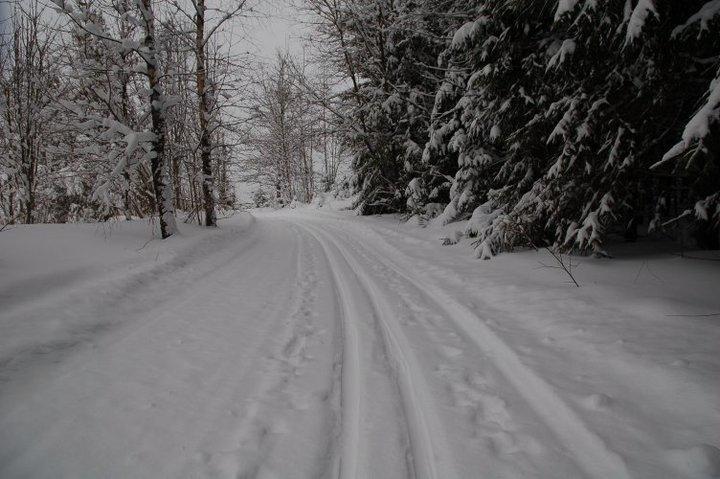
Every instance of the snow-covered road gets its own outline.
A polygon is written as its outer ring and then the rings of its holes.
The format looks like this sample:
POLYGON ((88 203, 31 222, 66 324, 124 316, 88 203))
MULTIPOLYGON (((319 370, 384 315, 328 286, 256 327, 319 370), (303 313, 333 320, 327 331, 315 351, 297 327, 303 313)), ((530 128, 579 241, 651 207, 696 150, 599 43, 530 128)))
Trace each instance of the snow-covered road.
MULTIPOLYGON (((482 275, 466 251, 442 249, 393 228, 391 222, 361 220, 345 214, 307 209, 239 215, 214 233, 198 233, 182 239, 172 254, 152 250, 104 256, 104 266, 78 258, 58 267, 27 272, 19 278, 0 280, 0 469, 1 478, 321 478, 616 478, 709 477, 720 472, 719 330, 717 321, 660 316, 623 299, 623 288, 582 291, 544 287, 525 270, 503 283, 508 267, 496 262, 482 275)), ((6 232, 6 252, 28 235, 20 229, 6 232)), ((640 303, 653 296, 653 291, 634 291, 640 303)), ((701 282, 715 276, 718 269, 701 272, 701 282)), ((11 258, 0 266, 12 270, 11 258)))

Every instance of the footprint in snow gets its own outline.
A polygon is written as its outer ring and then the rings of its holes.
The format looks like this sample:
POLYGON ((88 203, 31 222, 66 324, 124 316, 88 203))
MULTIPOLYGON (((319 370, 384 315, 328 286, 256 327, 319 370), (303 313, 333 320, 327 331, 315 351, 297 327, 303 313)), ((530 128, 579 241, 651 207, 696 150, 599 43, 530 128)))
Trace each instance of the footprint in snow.
POLYGON ((668 451, 666 455, 666 461, 679 472, 693 478, 711 478, 720 477, 720 449, 710 444, 701 444, 685 449, 677 449, 668 451))
POLYGON ((612 405, 614 403, 614 399, 607 395, 600 393, 596 393, 598 394, 593 394, 586 397, 582 400, 582 404, 586 409, 595 410, 600 410, 609 409, 612 405))
POLYGON ((444 354, 450 359, 455 358, 461 355, 463 351, 460 349, 455 347, 449 346, 444 346, 443 349, 444 354))

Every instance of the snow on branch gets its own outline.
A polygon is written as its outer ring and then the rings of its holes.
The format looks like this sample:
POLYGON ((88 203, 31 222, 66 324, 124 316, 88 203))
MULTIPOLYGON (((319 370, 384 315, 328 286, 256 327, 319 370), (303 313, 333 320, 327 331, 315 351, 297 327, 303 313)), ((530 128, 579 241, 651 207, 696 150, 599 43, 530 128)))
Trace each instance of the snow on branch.
POLYGON ((682 134, 681 140, 668 151, 664 155, 660 161, 654 164, 651 168, 656 168, 673 158, 677 157, 687 151, 694 144, 698 143, 698 148, 703 149, 702 140, 706 138, 710 133, 711 125, 720 120, 720 69, 715 78, 711 83, 705 104, 700 108, 690 120, 685 127, 682 134))
POLYGON ((631 44, 638 38, 639 38, 647 22, 651 15, 659 17, 653 0, 639 0, 632 12, 629 19, 627 29, 625 43, 626 45, 631 44))
POLYGON ((555 53, 551 57, 547 64, 546 71, 558 67, 564 63, 568 57, 575 53, 576 47, 576 43, 574 39, 565 39, 560 45, 555 53))
POLYGON ((700 10, 688 18, 684 24, 680 25, 673 30, 672 35, 674 38, 683 33, 692 26, 699 22, 699 28, 698 37, 702 36, 702 33, 709 30, 708 23, 714 18, 720 14, 720 0, 711 0, 703 5, 700 10))
POLYGON ((559 0, 557 8, 555 14, 554 19, 557 23, 562 17, 562 16, 569 12, 572 12, 576 6, 579 0, 559 0))
POLYGON ((475 20, 465 23, 455 31, 451 44, 453 48, 457 48, 469 41, 480 31, 480 29, 487 21, 487 17, 481 17, 475 20))

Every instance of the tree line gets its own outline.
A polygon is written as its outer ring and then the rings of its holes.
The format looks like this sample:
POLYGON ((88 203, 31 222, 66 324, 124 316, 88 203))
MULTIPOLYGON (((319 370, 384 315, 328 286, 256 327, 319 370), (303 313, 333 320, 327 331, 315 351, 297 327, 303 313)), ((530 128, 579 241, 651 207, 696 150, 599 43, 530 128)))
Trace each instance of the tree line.
POLYGON ((440 223, 469 219, 466 233, 474 238, 482 258, 523 245, 602 253, 609 238, 618 235, 631 240, 650 231, 692 240, 704 247, 718 247, 720 214, 720 0, 618 0, 296 0, 311 28, 306 57, 279 51, 272 62, 260 66, 237 49, 225 26, 256 14, 247 0, 207 3, 211 0, 55 0, 52 16, 37 2, 16 2, 0 51, 0 212, 3 222, 62 222, 157 216, 162 237, 172 235, 178 211, 189 221, 215 226, 219 209, 235 207, 234 182, 241 179, 259 185, 255 203, 280 205, 308 201, 336 186, 344 157, 350 158, 356 210, 362 214, 397 212, 440 223))
POLYGON ((251 127, 247 145, 248 151, 243 160, 241 177, 256 185, 254 201, 255 206, 270 206, 281 207, 295 202, 310 203, 318 193, 328 193, 332 191, 340 179, 340 167, 347 155, 347 144, 343 132, 327 107, 332 90, 325 73, 303 56, 281 50, 255 75, 254 88, 248 93, 248 101, 252 111, 249 120, 251 127))

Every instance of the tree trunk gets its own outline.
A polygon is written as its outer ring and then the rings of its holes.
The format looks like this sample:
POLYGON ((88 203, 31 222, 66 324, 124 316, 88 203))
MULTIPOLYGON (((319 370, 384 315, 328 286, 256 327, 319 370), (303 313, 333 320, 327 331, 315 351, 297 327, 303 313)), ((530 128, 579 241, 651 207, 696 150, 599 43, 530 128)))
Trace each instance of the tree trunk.
POLYGON ((26 180, 27 193, 25 207, 25 224, 33 224, 33 213, 35 205, 35 193, 34 189, 35 179, 35 160, 34 155, 31 155, 30 162, 25 180, 26 180))
POLYGON ((165 239, 176 232, 176 227, 171 185, 167 181, 165 146, 165 99, 162 95, 157 68, 154 23, 154 16, 150 0, 142 0, 142 5, 145 28, 145 36, 143 44, 145 48, 144 57, 146 63, 149 86, 151 92, 150 97, 150 107, 153 133, 151 165, 155 200, 155 205, 159 218, 161 237, 165 239))
POLYGON ((209 127, 209 109, 207 93, 206 76, 205 41, 205 0, 197 0, 195 21, 196 25, 196 43, 195 47, 196 63, 196 81, 199 104, 198 109, 200 136, 200 147, 202 179, 202 188, 205 217, 205 226, 217 226, 217 222, 215 210, 214 185, 211 158, 211 141, 209 127))

